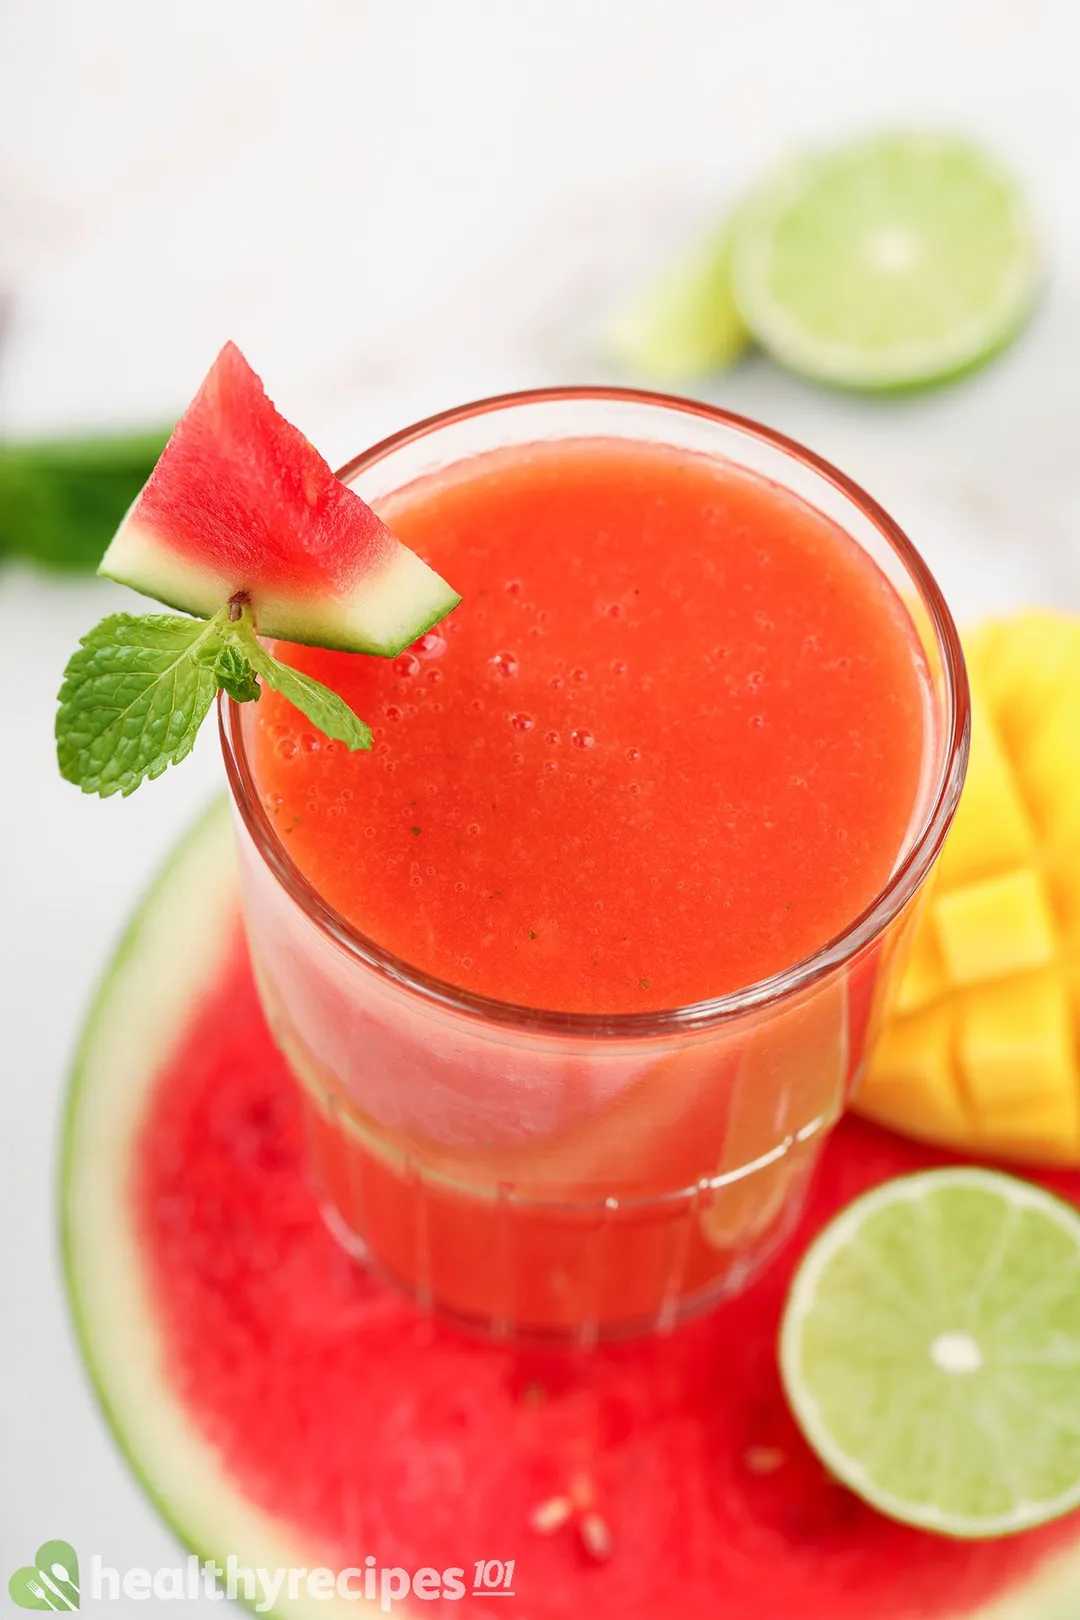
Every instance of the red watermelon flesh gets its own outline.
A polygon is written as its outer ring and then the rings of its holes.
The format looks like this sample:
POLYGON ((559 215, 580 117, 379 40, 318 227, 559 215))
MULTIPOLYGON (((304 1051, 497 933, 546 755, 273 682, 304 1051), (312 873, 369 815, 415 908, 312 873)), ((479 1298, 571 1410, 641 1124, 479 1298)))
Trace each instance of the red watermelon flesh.
POLYGON ((239 592, 251 602, 257 629, 265 636, 393 657, 449 612, 460 598, 431 568, 393 536, 371 508, 339 480, 306 437, 279 414, 237 346, 227 342, 174 431, 146 485, 126 515, 101 564, 100 572, 186 612, 209 618, 239 592))
MULTIPOLYGON (((805 1222, 783 1259, 744 1297, 676 1333, 576 1357, 533 1354, 483 1343, 435 1323, 349 1260, 326 1233, 303 1175, 300 1117, 292 1082, 265 1028, 239 936, 229 966, 155 1085, 143 1125, 133 1196, 152 1296, 175 1390, 244 1496, 315 1544, 336 1548, 343 1568, 374 1554, 381 1565, 463 1567, 483 1558, 516 1559, 513 1612, 521 1620, 718 1620, 906 1620, 974 1614, 1008 1591, 1022 1597, 1055 1553, 1077 1543, 1077 1517, 1003 1541, 957 1542, 908 1529, 881 1517, 829 1478, 796 1431, 779 1387, 774 1343, 791 1269, 812 1233, 849 1199, 885 1178, 937 1162, 934 1153, 851 1118, 841 1125, 827 1151, 805 1222), (588 1482, 612 1539, 611 1557, 598 1559, 586 1550, 579 1516, 546 1536, 529 1526, 536 1509, 576 1482, 588 1482)), ((1080 1201, 1080 1174, 1061 1173, 1047 1183, 1080 1201)), ((1032 1618, 1042 1610, 1022 1603, 1014 1613, 1032 1618)))

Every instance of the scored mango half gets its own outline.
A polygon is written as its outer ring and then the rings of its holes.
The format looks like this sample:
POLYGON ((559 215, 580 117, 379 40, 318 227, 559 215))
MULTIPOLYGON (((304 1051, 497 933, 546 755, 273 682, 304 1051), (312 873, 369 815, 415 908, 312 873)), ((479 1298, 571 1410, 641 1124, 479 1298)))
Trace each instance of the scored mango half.
POLYGON ((1080 1164, 1080 616, 1033 610, 981 625, 964 638, 973 699, 971 757, 961 804, 932 878, 893 1009, 854 1103, 858 1113, 908 1135, 980 1156, 1040 1163, 1080 1164))

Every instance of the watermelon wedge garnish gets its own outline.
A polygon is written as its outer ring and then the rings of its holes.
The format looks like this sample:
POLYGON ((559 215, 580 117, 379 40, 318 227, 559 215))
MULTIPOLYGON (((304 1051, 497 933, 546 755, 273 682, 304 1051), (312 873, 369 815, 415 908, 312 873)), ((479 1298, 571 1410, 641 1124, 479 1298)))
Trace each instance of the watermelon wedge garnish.
POLYGON ((60 774, 88 793, 126 795, 186 757, 218 691, 238 702, 257 702, 265 685, 285 696, 321 733, 353 750, 372 747, 371 730, 336 693, 273 654, 260 636, 392 658, 442 618, 461 600, 456 592, 386 528, 374 511, 337 477, 306 437, 275 410, 260 380, 234 344, 223 348, 105 554, 99 571, 190 616, 111 614, 83 638, 65 670, 55 728, 60 774))
POLYGON ((239 349, 231 341, 223 348, 105 554, 102 573, 164 603, 199 617, 210 617, 238 594, 250 603, 257 632, 269 637, 388 657, 396 655, 447 614, 459 600, 457 593, 416 555, 395 538, 368 505, 340 481, 307 438, 279 414, 239 349))

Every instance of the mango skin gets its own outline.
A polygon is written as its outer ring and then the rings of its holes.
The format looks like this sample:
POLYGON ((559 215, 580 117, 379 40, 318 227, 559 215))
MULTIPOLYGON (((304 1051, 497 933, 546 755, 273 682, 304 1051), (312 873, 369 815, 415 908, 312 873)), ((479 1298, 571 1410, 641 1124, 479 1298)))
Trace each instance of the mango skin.
POLYGON ((972 747, 968 778, 952 829, 936 868, 892 1011, 854 1104, 856 1111, 899 1132, 957 1151, 1019 1163, 1080 1165, 1080 617, 1042 609, 979 625, 964 637, 972 695, 972 747))

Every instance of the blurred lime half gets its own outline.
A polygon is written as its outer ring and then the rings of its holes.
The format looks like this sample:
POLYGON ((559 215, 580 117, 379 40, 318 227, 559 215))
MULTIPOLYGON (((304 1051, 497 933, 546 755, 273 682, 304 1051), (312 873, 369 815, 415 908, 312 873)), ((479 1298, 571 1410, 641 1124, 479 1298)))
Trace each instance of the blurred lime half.
POLYGON ((754 335, 780 362, 819 381, 860 389, 901 389, 944 379, 985 360, 1013 336, 1031 310, 1039 284, 1039 261, 1030 214, 1014 179, 988 154, 967 140, 952 135, 892 134, 863 140, 826 155, 792 164, 765 184, 738 214, 732 261, 734 300, 754 335))
POLYGON ((749 342, 749 332, 735 304, 731 284, 731 231, 727 228, 692 247, 619 308, 604 334, 606 351, 623 369, 651 380, 673 383, 728 367, 742 354, 749 342))
POLYGON ((1021 1531, 1059 1516, 1080 1503, 1080 1219, 1074 1209, 1037 1187, 1001 1173, 952 1167, 888 1182, 850 1205, 814 1242, 797 1272, 782 1324, 780 1351, 784 1385, 803 1434, 832 1473, 881 1512, 911 1525, 957 1537, 991 1537, 1021 1531))

